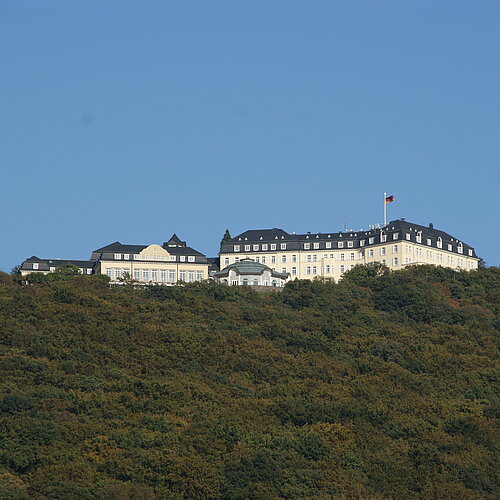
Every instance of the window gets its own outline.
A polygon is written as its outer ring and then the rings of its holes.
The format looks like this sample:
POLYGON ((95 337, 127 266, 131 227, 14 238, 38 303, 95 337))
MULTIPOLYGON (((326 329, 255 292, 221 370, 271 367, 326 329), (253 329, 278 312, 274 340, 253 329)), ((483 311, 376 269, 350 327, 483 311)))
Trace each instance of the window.
POLYGON ((281 250, 285 250, 286 248, 286 243, 282 243, 280 246, 281 250))
POLYGON ((149 270, 143 270, 142 273, 142 280, 145 281, 149 281, 149 270))
POLYGON ((350 253, 350 260, 355 260, 355 253, 350 253))
POLYGON ((160 278, 162 282, 163 282, 167 281, 167 272, 163 270, 160 273, 160 278))
POLYGON ((440 237, 438 237, 437 242, 437 246, 438 248, 442 248, 442 238, 440 237))
POLYGON ((116 279, 120 278, 122 273, 121 274, 121 269, 115 269, 115 279, 116 279))
POLYGON ((243 286, 248 286, 248 278, 243 278, 242 283, 243 286))
POLYGON ((195 262, 195 256, 189 256, 188 259, 189 262, 195 262))
POLYGON ((342 241, 340 242, 338 242, 338 248, 343 248, 344 246, 344 242, 342 241))
POLYGON ((130 255, 128 254, 124 254, 124 256, 123 256, 125 260, 129 260, 130 259, 130 255))
POLYGON ((315 262, 317 262, 317 256, 315 253, 312 257, 312 261, 315 262))
POLYGON ((271 263, 274 263, 272 264, 276 263, 276 256, 272 255, 274 256, 271 256, 271 263))
POLYGON ((348 248, 353 248, 354 244, 353 241, 348 241, 347 244, 348 248))
POLYGON ((240 250, 240 245, 235 245, 234 248, 234 252, 239 252, 240 250))
POLYGON ((88 269, 86 270, 88 275, 92 274, 92 269, 88 269))
POLYGON ((282 267, 281 270, 282 273, 287 273, 287 269, 284 267, 282 267))
POLYGON ((306 268, 306 275, 310 275, 311 273, 311 268, 312 267, 308 266, 306 268))
POLYGON ((114 259, 116 260, 120 260, 121 258, 121 254, 117 253, 114 254, 114 259))
POLYGON ((314 266, 312 268, 312 274, 317 274, 317 268, 318 267, 314 266))
POLYGON ((270 246, 271 250, 276 250, 276 244, 271 244, 270 246))
POLYGON ((268 249, 268 245, 267 244, 263 244, 262 246, 262 250, 265 251, 269 250, 268 249))
POLYGON ((463 245, 461 242, 459 243, 457 248, 458 252, 462 254, 463 252, 463 245))
POLYGON ((263 256, 261 258, 261 263, 265 264, 266 258, 267 257, 263 256))
POLYGON ((340 265, 340 268, 339 266, 340 273, 344 273, 345 271, 345 267, 344 265, 340 265))
POLYGON ((396 257, 394 258, 393 259, 393 266, 398 266, 399 264, 398 258, 396 257))
POLYGON ((168 275, 169 282, 175 282, 176 279, 175 274, 175 270, 169 270, 168 275))
POLYGON ((306 250, 310 249, 310 243, 304 243, 304 249, 306 249, 306 250))
POLYGON ((292 275, 296 275, 297 273, 297 269, 296 267, 292 267, 291 269, 291 273, 292 275))
POLYGON ((382 232, 381 231, 380 237, 380 241, 382 242, 386 242, 387 238, 387 235, 382 232))
POLYGON ((140 255, 138 254, 134 254, 133 256, 134 260, 140 260, 140 255))
POLYGON ((187 275, 186 271, 180 271, 179 274, 179 280, 182 281, 186 282, 186 275, 187 275))
POLYGON ((259 284, 259 280, 256 278, 254 278, 253 283, 254 286, 258 286, 259 284))
POLYGON ((176 261, 176 257, 175 255, 171 255, 169 260, 172 261, 176 261))
POLYGON ((249 245, 245 245, 244 247, 246 252, 250 251, 251 246, 249 245))
POLYGON ((426 241, 427 245, 429 245, 430 247, 431 243, 431 239, 427 238, 426 241))
POLYGON ((33 263, 33 264, 32 268, 36 270, 39 269, 39 264, 37 263, 33 263))
POLYGON ((386 255, 386 249, 387 248, 383 247, 380 250, 380 254, 381 256, 386 255))
POLYGON ((473 252, 472 249, 469 249, 468 251, 468 255, 471 256, 473 256, 473 252))
POLYGON ((197 281, 203 281, 204 277, 203 276, 203 272, 199 271, 196 273, 196 277, 197 281))
POLYGON ((447 245, 448 251, 452 251, 452 245, 450 244, 447 245))
POLYGON ((312 260, 312 255, 310 254, 309 253, 306 257, 306 261, 309 262, 313 261, 312 260))
POLYGON ((393 245, 392 250, 393 253, 397 253, 398 251, 398 247, 397 245, 393 245))
POLYGON ((191 271, 189 271, 188 274, 188 281, 190 282, 194 282, 195 278, 195 272, 191 271))
POLYGON ((320 247, 319 243, 315 242, 313 245, 314 250, 315 249, 319 249, 319 245, 320 247))
POLYGON ((330 265, 326 265, 325 268, 325 273, 328 274, 330 273, 330 265))
POLYGON ((134 280, 139 281, 140 281, 140 270, 136 270, 138 269, 134 270, 133 276, 134 280))
POLYGON ((292 260, 293 264, 295 262, 297 262, 297 257, 296 255, 292 255, 292 260))
POLYGON ((393 233, 392 238, 393 236, 393 240, 397 240, 399 237, 399 233, 393 233))
POLYGON ((111 279, 112 277, 112 271, 114 271, 110 268, 106 268, 106 275, 110 277, 111 279))
POLYGON ((259 257, 260 256, 256 256, 255 259, 255 260, 258 264, 260 262, 259 257))
POLYGON ((180 260, 181 262, 185 262, 186 261, 186 257, 184 256, 180 256, 180 260))
POLYGON ((411 240, 411 237, 410 233, 407 233, 405 234, 406 240, 411 240))
POLYGON ((286 263, 287 261, 287 257, 286 255, 282 255, 281 260, 282 263, 286 263))
POLYGON ((386 260, 384 259, 382 259, 381 262, 382 265, 386 265, 386 260))
POLYGON ((368 257, 373 257, 374 255, 374 250, 372 249, 370 249, 368 253, 368 257))
POLYGON ((326 242, 326 248, 329 249, 331 248, 331 242, 326 242))
POLYGON ((152 281, 158 281, 158 272, 157 270, 153 270, 152 273, 152 281))
POLYGON ((340 260, 343 261, 345 260, 345 255, 346 254, 342 253, 340 255, 340 260))
POLYGON ((360 240, 360 247, 363 247, 365 244, 365 240, 360 240))
POLYGON ((229 258, 225 257, 227 258, 224 258, 224 265, 229 265, 229 258))
POLYGON ((369 244, 373 244, 374 242, 374 237, 370 237, 369 240, 369 244))
POLYGON ((421 243, 422 241, 422 233, 420 232, 419 231, 416 235, 416 241, 417 243, 421 243))
POLYGON ((253 245, 253 251, 258 251, 259 249, 259 245, 253 245))

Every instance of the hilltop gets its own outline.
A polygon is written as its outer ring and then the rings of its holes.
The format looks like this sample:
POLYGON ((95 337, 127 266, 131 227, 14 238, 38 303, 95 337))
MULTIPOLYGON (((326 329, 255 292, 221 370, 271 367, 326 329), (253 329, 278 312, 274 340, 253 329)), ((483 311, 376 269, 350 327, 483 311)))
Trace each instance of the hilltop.
POLYGON ((195 283, 182 287, 109 287, 106 276, 70 276, 61 273, 29 286, 17 284, 8 274, 0 275, 0 499, 277 499, 383 498, 404 499, 495 499, 499 493, 494 440, 498 403, 494 385, 498 367, 497 335, 500 329, 500 268, 483 268, 465 273, 425 265, 391 273, 379 267, 357 267, 336 284, 313 281, 292 281, 280 293, 256 292, 246 287, 229 287, 212 283, 195 283))

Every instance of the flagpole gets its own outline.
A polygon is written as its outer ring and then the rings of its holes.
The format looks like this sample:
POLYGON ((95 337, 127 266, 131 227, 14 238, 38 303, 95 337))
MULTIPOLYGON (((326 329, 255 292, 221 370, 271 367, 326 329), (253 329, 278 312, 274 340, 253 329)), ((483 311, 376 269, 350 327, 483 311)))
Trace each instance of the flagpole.
POLYGON ((387 210, 386 205, 387 207, 386 199, 387 195, 384 191, 384 197, 383 201, 384 205, 384 227, 386 226, 387 222, 387 210))

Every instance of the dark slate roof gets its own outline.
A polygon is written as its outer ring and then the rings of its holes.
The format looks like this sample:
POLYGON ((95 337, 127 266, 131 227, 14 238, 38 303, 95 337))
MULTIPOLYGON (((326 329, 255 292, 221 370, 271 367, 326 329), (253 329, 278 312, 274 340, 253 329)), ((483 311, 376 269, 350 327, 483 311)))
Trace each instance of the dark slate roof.
POLYGON ((183 247, 187 246, 185 241, 181 241, 178 236, 174 233, 170 239, 166 242, 163 243, 163 247, 173 247, 178 246, 183 247))
POLYGON ((21 270, 32 270, 32 266, 28 264, 39 263, 39 270, 49 270, 50 267, 58 267, 67 264, 72 264, 79 268, 93 268, 97 262, 94 260, 86 260, 64 259, 43 259, 33 256, 24 261, 21 266, 21 270))
POLYGON ((267 241, 276 240, 289 239, 291 235, 283 230, 278 228, 272 228, 274 229, 253 230, 249 230, 244 232, 232 239, 225 241, 238 242, 242 242, 249 241, 247 242, 267 241))
POLYGON ((281 273, 274 271, 266 265, 259 263, 251 259, 243 259, 239 261, 234 263, 227 266, 222 270, 213 274, 213 276, 218 277, 228 276, 230 270, 234 270, 237 274, 241 275, 252 274, 256 275, 260 275, 266 270, 270 271, 273 277, 277 277, 285 279, 290 275, 287 273, 281 273))
MULTIPOLYGON (((173 255, 191 255, 205 257, 202 253, 190 247, 186 246, 186 242, 183 242, 174 235, 168 242, 164 242, 162 246, 167 252, 173 255), (168 246, 172 241, 176 241, 180 243, 176 246, 168 246)), ((115 253, 137 254, 139 253, 150 245, 129 245, 123 244, 118 241, 115 242, 93 251, 94 254, 115 253)))
MULTIPOLYGON (((304 248, 303 243, 354 241, 354 248, 360 248, 360 240, 366 240, 364 246, 368 247, 372 244, 377 245, 381 243, 381 233, 392 234, 399 231, 412 234, 410 241, 415 241, 415 236, 418 232, 422 231, 422 244, 425 244, 424 238, 430 238, 432 242, 431 246, 435 247, 438 237, 443 239, 443 250, 448 250, 444 245, 449 243, 453 245, 453 251, 457 252, 457 246, 460 240, 443 231, 435 229, 431 226, 422 226, 401 219, 389 222, 385 227, 375 227, 367 230, 315 233, 291 234, 277 228, 260 230, 248 230, 229 240, 221 242, 220 253, 234 253, 234 245, 240 245, 240 254, 245 252, 243 245, 259 244, 287 243, 286 251, 297 251, 304 248), (374 237, 374 243, 369 243, 370 237, 374 237)), ((474 249, 462 242, 464 250, 464 256, 468 256, 468 250, 472 250, 472 257, 477 258, 474 249)), ((322 243, 317 250, 326 250, 325 243, 322 243)), ((331 246, 331 249, 341 248, 336 244, 331 246)), ((405 236, 401 235, 398 241, 404 240, 405 236)), ((344 247, 346 250, 353 247, 344 247)), ((276 251, 269 248, 267 251, 276 251)))

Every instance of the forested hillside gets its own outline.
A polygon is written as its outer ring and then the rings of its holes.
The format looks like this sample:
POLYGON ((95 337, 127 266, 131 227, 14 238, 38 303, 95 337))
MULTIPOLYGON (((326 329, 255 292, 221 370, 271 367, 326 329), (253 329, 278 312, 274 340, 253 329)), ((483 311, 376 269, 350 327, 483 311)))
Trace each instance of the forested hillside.
POLYGON ((494 387, 498 366, 497 336, 500 328, 500 268, 484 268, 468 273, 424 266, 391 273, 379 268, 355 268, 338 284, 301 281, 289 283, 280 294, 206 283, 175 287, 110 287, 103 276, 72 276, 60 273, 30 285, 20 285, 11 276, 0 273, 0 499, 304 499, 498 499, 495 439, 498 405, 494 387))

